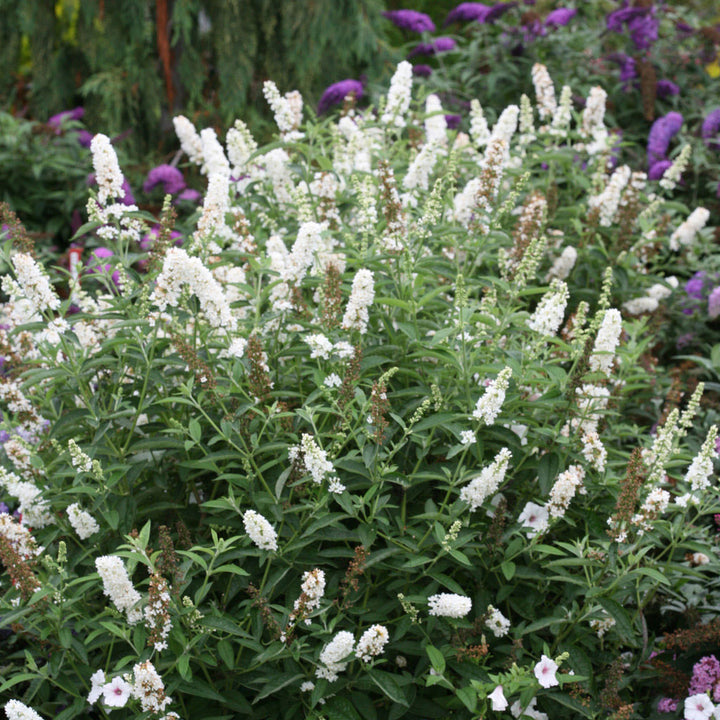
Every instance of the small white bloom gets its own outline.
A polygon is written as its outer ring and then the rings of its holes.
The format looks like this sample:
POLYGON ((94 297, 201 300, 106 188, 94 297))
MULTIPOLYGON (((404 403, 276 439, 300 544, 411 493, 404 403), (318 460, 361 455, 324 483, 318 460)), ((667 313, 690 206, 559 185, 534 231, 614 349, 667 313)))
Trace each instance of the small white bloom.
POLYGON ((5 706, 5 710, 8 720, 43 720, 42 717, 31 708, 25 705, 21 702, 13 699, 7 702, 5 706))
POLYGON ((559 685, 559 682, 556 677, 556 673, 558 666, 555 661, 543 654, 540 661, 534 666, 534 673, 539 682, 542 687, 547 688, 559 685))
POLYGON ((330 388, 339 387, 342 383, 341 378, 336 373, 332 373, 325 377, 323 382, 326 387, 330 388))
POLYGON ((338 679, 338 673, 344 671, 348 663, 344 660, 353 652, 354 646, 354 638, 351 632, 345 631, 340 631, 335 636, 321 651, 319 659, 323 666, 316 669, 316 677, 327 679, 330 683, 338 679))
POLYGON ((301 692, 310 692, 315 689, 315 684, 311 681, 306 681, 301 684, 300 689, 301 692))
POLYGON ((87 698, 88 703, 93 704, 99 699, 103 692, 103 688, 106 683, 105 675, 102 669, 98 669, 91 677, 91 690, 87 698))
POLYGON ((476 442, 476 436, 473 430, 466 430, 465 431, 461 431, 460 436, 461 442, 463 446, 468 446, 476 442))
POLYGON ((508 706, 508 702, 503 691, 502 685, 498 685, 488 697, 492 703, 492 711, 504 711, 508 706))
POLYGON ((547 508, 532 502, 527 502, 517 521, 523 526, 530 529, 527 534, 530 539, 546 530, 548 526, 549 513, 547 508))

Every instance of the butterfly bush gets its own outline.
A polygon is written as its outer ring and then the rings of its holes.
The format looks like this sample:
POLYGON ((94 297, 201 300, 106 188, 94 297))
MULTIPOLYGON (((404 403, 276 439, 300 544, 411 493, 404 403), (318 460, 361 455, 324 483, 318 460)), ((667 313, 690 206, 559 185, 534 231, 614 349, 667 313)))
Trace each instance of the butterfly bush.
POLYGON ((592 88, 583 113, 575 113, 570 84, 556 98, 553 78, 539 63, 527 79, 537 91, 486 117, 484 96, 470 102, 470 135, 449 127, 441 96, 414 94, 411 65, 403 61, 375 110, 346 100, 333 116, 304 121, 300 95, 264 84, 280 137, 269 146, 257 142, 241 119, 223 136, 175 117, 183 177, 206 190, 196 215, 178 218, 168 195, 159 218, 117 202, 122 175, 110 142, 95 141, 98 187, 91 191, 81 264, 74 276, 38 258, 4 228, 0 457, 0 627, 3 631, 3 700, 9 717, 74 717, 115 712, 159 718, 480 717, 490 711, 537 717, 600 716, 607 700, 647 716, 662 698, 685 702, 658 683, 688 631, 709 637, 717 619, 712 593, 689 600, 688 584, 715 576, 718 556, 712 517, 718 509, 713 385, 683 388, 659 364, 654 337, 680 281, 668 271, 694 270, 707 247, 713 219, 701 208, 686 208, 648 185, 644 169, 612 164, 603 88, 592 88), (107 271, 87 273, 100 246, 107 271))

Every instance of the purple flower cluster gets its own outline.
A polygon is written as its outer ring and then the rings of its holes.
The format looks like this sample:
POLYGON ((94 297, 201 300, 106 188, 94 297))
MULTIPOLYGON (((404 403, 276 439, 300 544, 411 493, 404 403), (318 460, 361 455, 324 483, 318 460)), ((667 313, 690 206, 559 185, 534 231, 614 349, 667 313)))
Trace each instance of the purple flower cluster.
POLYGON ((662 713, 668 713, 675 712, 678 706, 679 702, 677 699, 669 698, 662 698, 658 703, 658 711, 662 713))
POLYGON ((167 164, 162 164, 155 167, 150 170, 143 186, 143 190, 146 194, 150 192, 158 185, 163 184, 164 193, 174 195, 185 189, 186 185, 182 172, 177 168, 167 164))
POLYGON ((709 319, 714 320, 720 315, 720 277, 717 273, 710 275, 705 271, 698 271, 689 279, 685 285, 685 291, 687 295, 686 305, 683 309, 683 314, 690 315, 707 303, 707 313, 709 319))
POLYGON ((720 699, 720 663, 714 655, 702 657, 693 667, 693 672, 688 691, 689 695, 693 695, 707 692, 711 690, 713 699, 717 703, 720 699))
POLYGON ((714 140, 720 140, 717 136, 720 134, 720 107, 712 110, 704 119, 701 130, 701 135, 708 147, 714 150, 720 150, 720 143, 714 140))
POLYGON ((434 32, 436 28, 431 18, 424 13, 409 9, 399 9, 401 10, 386 11, 381 14, 394 23, 397 27, 419 33, 426 32, 434 32))
POLYGON ((318 104, 318 115, 322 115, 333 106, 342 103, 348 95, 354 94, 356 100, 363 96, 363 86, 362 82, 352 79, 346 79, 333 84, 326 88, 318 104))
POLYGON ((420 43, 412 49, 408 55, 408 59, 419 55, 426 55, 431 56, 436 54, 453 50, 457 44, 453 38, 447 37, 439 37, 427 43, 420 43))
POLYGON ((666 115, 656 120, 653 124, 649 133, 647 149, 648 167, 652 168, 654 164, 662 160, 667 160, 666 156, 672 139, 679 131, 683 123, 683 116, 677 112, 671 112, 666 115))
POLYGON ((665 98, 671 96, 679 95, 680 89, 678 85, 669 79, 661 79, 656 84, 656 93, 658 98, 665 98))
POLYGON ((428 77, 433 73, 432 69, 429 65, 423 64, 418 64, 413 66, 413 75, 420 77, 428 77))
MULTIPOLYGON (((103 273, 108 273, 112 268, 111 263, 104 264, 100 261, 114 256, 114 252, 108 248, 104 247, 95 248, 91 253, 91 259, 86 270, 88 274, 103 273)), ((114 271, 111 276, 112 282, 118 288, 120 284, 120 276, 119 271, 114 271)))
POLYGON ((64 121, 79 121, 84 116, 85 112, 84 107, 79 106, 71 110, 66 110, 54 115, 47 120, 47 125, 56 128, 56 132, 60 133, 60 127, 64 121))
POLYGON ((557 8, 549 13, 545 20, 545 25, 548 27, 553 27, 566 26, 577 13, 577 9, 571 8, 557 8))
POLYGON ((626 93, 631 88, 631 81, 637 78, 636 63, 632 57, 624 53, 616 52, 607 56, 607 59, 618 64, 620 68, 620 79, 624 84, 623 88, 626 93))
POLYGON ((447 15, 443 25, 445 27, 454 22, 467 22, 492 23, 513 7, 517 5, 517 2, 500 2, 491 6, 476 2, 465 2, 456 7, 447 15))
POLYGON ((620 33, 624 31, 624 24, 630 32, 630 36, 638 50, 647 50, 658 38, 658 22, 654 6, 645 7, 635 6, 629 7, 629 0, 623 0, 622 7, 608 14, 606 18, 607 30, 620 33))

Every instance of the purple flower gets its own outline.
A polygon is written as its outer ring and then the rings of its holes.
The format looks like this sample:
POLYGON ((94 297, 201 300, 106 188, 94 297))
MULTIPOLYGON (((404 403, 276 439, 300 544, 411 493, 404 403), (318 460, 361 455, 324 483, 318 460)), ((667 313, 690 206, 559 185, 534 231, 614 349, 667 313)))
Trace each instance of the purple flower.
POLYGON ((433 70, 429 65, 423 64, 413 65, 413 74, 420 77, 428 77, 432 74, 433 70))
POLYGON ((47 125, 54 127, 59 131, 60 127, 64 121, 79 121, 84 115, 85 111, 83 107, 79 106, 71 110, 67 110, 52 116, 47 120, 47 125))
MULTIPOLYGON (((9 514, 9 508, 4 502, 0 502, 0 514, 9 514)), ((6 432, 4 431, 0 431, 1 432, 6 432)))
POLYGON ((720 314, 720 286, 713 289, 708 298, 708 315, 710 319, 716 319, 720 314))
POLYGON ((77 133, 77 138, 78 142, 81 146, 86 148, 90 148, 92 139, 94 134, 86 130, 79 130, 77 133))
POLYGON ((173 195, 182 191, 186 186, 182 172, 177 168, 167 164, 162 164, 151 169, 143 186, 143 192, 148 193, 159 184, 163 184, 164 193, 173 195))
POLYGON ((488 14, 485 19, 485 23, 492 23, 499 18, 506 12, 517 5, 517 2, 499 2, 492 6, 488 14))
POLYGON ((629 81, 635 79, 637 76, 635 60, 626 54, 618 52, 619 53, 612 53, 607 56, 608 60, 618 63, 620 67, 620 79, 625 85, 624 90, 627 92, 629 88, 629 81))
POLYGON ((676 30, 679 36, 687 37, 694 34, 694 30, 691 26, 686 23, 681 21, 676 21, 676 30))
POLYGON ((552 26, 556 27, 561 26, 566 26, 573 17, 577 14, 577 10, 573 8, 557 8, 549 13, 545 20, 545 25, 549 27, 552 26))
POLYGON ((608 14, 606 18, 606 26, 608 30, 619 33, 623 32, 623 23, 629 23, 633 20, 646 14, 648 9, 641 7, 628 7, 628 0, 623 0, 623 7, 608 14))
POLYGON ((201 198, 201 194, 196 190, 189 188, 187 188, 181 192, 176 199, 176 203, 179 201, 198 202, 201 198))
POLYGON ((710 141, 715 140, 720 130, 720 107, 712 110, 704 119, 701 130, 701 135, 708 147, 714 150, 720 150, 720 143, 710 141))
POLYGON ((679 336, 676 342, 676 347, 679 351, 683 349, 692 343, 695 337, 694 333, 690 332, 679 336))
POLYGON ((447 16, 443 24, 444 27, 454 22, 467 22, 476 21, 482 23, 486 21, 488 15, 493 7, 477 2, 465 2, 454 8, 447 16))
POLYGON ((631 33, 631 37, 637 50, 647 50, 658 38, 658 28, 659 22, 654 16, 654 8, 650 8, 650 12, 646 15, 633 18, 628 24, 628 28, 631 33))
POLYGON ((669 79, 661 79, 656 84, 656 93, 658 98, 666 98, 664 97, 679 95, 680 89, 678 85, 669 79))
POLYGON ((124 179, 122 187, 124 192, 124 196, 120 198, 120 202, 126 205, 135 205, 135 199, 130 186, 127 180, 128 179, 124 179))
MULTIPOLYGON (((87 270, 88 274, 103 273, 108 273, 112 268, 111 264, 102 264, 102 260, 106 259, 114 255, 113 251, 108 248, 100 247, 91 251, 91 261, 88 265, 87 270)), ((119 271, 115 271, 110 278, 117 287, 120 283, 120 278, 119 271)))
POLYGON ((448 129, 456 129, 459 127, 462 120, 462 116, 457 114, 445 114, 445 118, 448 129))
POLYGON ((648 138, 647 154, 648 158, 648 166, 651 167, 657 162, 666 158, 670 142, 679 130, 683 123, 683 116, 677 112, 671 112, 666 115, 656 120, 652 126, 648 138))
POLYGON ((658 711, 662 713, 669 713, 673 712, 677 709, 679 701, 677 699, 669 698, 662 698, 658 703, 658 711))
POLYGON ((703 289, 707 275, 706 271, 698 271, 693 276, 685 285, 685 291, 689 297, 699 300, 703 300, 703 289))
POLYGON ((711 689, 720 677, 720 663, 714 655, 702 657, 693 667, 693 672, 688 691, 689 695, 704 693, 711 689))
POLYGON ((332 106, 342 103, 348 95, 353 94, 357 100, 363 95, 363 86, 360 81, 352 79, 346 79, 333 84, 326 88, 318 104, 318 115, 323 114, 332 106))
POLYGON ((455 48, 457 43, 453 38, 447 37, 439 37, 428 43, 420 43, 408 54, 408 58, 411 58, 417 55, 433 55, 438 53, 450 51, 455 48))
POLYGON ((393 11, 386 11, 381 14, 394 23, 397 27, 419 33, 426 32, 434 32, 436 28, 431 18, 427 15, 421 12, 409 9, 401 9, 393 11))
POLYGON ((5 430, 0 430, 0 444, 4 444, 8 440, 10 439, 10 434, 5 430))
POLYGON ((648 180, 660 180, 663 176, 665 172, 673 163, 669 160, 661 160, 654 163, 650 168, 648 172, 648 180))

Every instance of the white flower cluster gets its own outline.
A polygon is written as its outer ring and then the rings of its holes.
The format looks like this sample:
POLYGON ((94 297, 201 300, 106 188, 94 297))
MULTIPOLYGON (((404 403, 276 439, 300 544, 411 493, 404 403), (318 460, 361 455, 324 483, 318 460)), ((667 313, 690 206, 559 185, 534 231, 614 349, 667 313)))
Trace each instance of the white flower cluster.
POLYGON ((498 609, 491 605, 489 605, 486 612, 488 616, 485 622, 486 626, 492 631, 495 637, 503 637, 508 634, 510 627, 510 621, 498 609))
POLYGON ((278 547, 277 542, 277 534, 272 525, 260 514, 253 510, 247 510, 243 515, 243 521, 246 532, 254 544, 261 549, 271 551, 276 551, 278 547))
POLYGON ((237 119, 233 127, 228 130, 226 137, 226 145, 228 158, 233 167, 232 174, 236 178, 246 170, 246 166, 248 161, 251 156, 258 148, 257 144, 246 124, 241 120, 237 119))
POLYGON ((715 445, 718 433, 718 426, 712 426, 708 433, 701 449, 692 461, 684 478, 684 482, 690 485, 692 491, 695 492, 706 489, 710 486, 710 478, 713 473, 713 460, 716 456, 715 445))
POLYGON ((470 107, 470 136, 474 146, 478 148, 486 145, 490 135, 488 126, 481 104, 477 99, 472 99, 470 107))
POLYGON ((140 701, 142 712, 160 713, 172 702, 171 698, 165 695, 165 689, 162 679, 153 665, 149 660, 138 664, 133 667, 133 696, 140 701))
POLYGON ((8 720, 44 720, 36 711, 17 700, 13 699, 7 702, 4 708, 8 720))
POLYGON ((640 314, 646 312, 653 312, 659 307, 659 303, 671 295, 673 289, 678 287, 678 280, 673 276, 665 277, 665 282, 671 286, 670 288, 665 285, 657 282, 646 291, 646 295, 627 301, 623 304, 623 308, 630 314, 640 314))
POLYGON ((372 271, 362 268, 357 271, 353 281, 351 292, 341 324, 344 329, 357 330, 362 334, 366 333, 369 319, 368 308, 374 300, 374 280, 372 271))
POLYGON ((168 648, 167 638, 172 628, 172 622, 168 610, 171 600, 167 581, 159 573, 152 574, 148 604, 144 609, 145 626, 154 641, 153 646, 157 653, 168 648))
POLYGON ((425 111, 426 117, 424 124, 426 144, 432 144, 440 147, 446 144, 447 140, 447 124, 441 102, 438 96, 434 94, 430 94, 426 100, 425 111))
POLYGON ((691 145, 686 144, 670 166, 665 170, 659 183, 662 188, 668 191, 674 190, 683 173, 687 169, 692 153, 691 145))
POLYGON ((199 171, 209 177, 215 174, 230 176, 230 166, 221 145, 213 128, 204 128, 200 133, 203 163, 199 171))
POLYGON ((535 696, 524 708, 519 700, 515 701, 510 707, 510 711, 514 718, 521 718, 524 720, 529 717, 532 720, 548 720, 548 715, 538 710, 537 709, 537 699, 535 696))
POLYGON ((603 372, 609 378, 612 368, 615 351, 619 343, 622 327, 622 318, 619 310, 612 308, 605 311, 605 312, 596 337, 592 353, 589 359, 590 370, 603 372))
POLYGON ((537 138, 534 125, 534 113, 531 101, 527 95, 523 93, 520 100, 519 131, 520 131, 519 142, 521 149, 521 154, 525 154, 525 147, 537 138))
POLYGON ((586 147, 587 151, 590 155, 601 153, 607 148, 608 133, 604 123, 607 95, 606 91, 599 86, 595 86, 590 90, 582 116, 582 127, 581 132, 582 136, 590 141, 586 147))
POLYGON ((458 618, 466 616, 472 610, 472 602, 470 598, 462 595, 451 593, 442 593, 433 595, 428 598, 429 610, 429 615, 436 616, 458 618))
POLYGON ((563 431, 568 431, 570 427, 577 429, 583 434, 589 434, 596 431, 603 412, 607 406, 611 392, 606 388, 600 385, 586 383, 576 390, 576 398, 578 417, 573 418, 563 431))
POLYGON ((602 638, 607 632, 611 628, 617 623, 614 618, 606 613, 605 612, 603 618, 590 620, 589 625, 597 634, 598 638, 602 638))
POLYGON ((558 476, 550 492, 550 498, 547 504, 547 509, 550 516, 558 518, 564 516, 567 509, 576 492, 585 493, 585 489, 583 483, 585 472, 581 466, 577 465, 570 465, 567 469, 558 476))
POLYGON ((585 460, 598 472, 603 472, 605 468, 607 457, 607 452, 596 430, 582 434, 581 440, 582 444, 582 453, 585 460))
POLYGON ((534 63, 532 70, 532 79, 535 91, 540 119, 544 120, 552 118, 555 114, 557 107, 553 82, 545 65, 538 63, 534 63))
POLYGON ((29 529, 23 525, 8 513, 0 513, 0 535, 6 539, 21 559, 28 560, 37 556, 42 552, 43 548, 38 546, 29 529))
POLYGON ((546 277, 548 281, 556 278, 560 280, 564 280, 568 277, 576 262, 577 258, 577 250, 572 246, 566 246, 563 250, 559 257, 556 258, 546 277))
POLYGON ((332 462, 327 459, 327 453, 316 442, 312 435, 303 432, 300 445, 291 447, 289 451, 289 458, 291 462, 298 462, 302 457, 302 462, 306 471, 311 474, 313 482, 317 484, 321 483, 327 474, 332 472, 334 468, 332 462))
MULTIPOLYGON (((503 140, 506 142, 505 150, 509 151, 511 140, 517 129, 520 110, 517 105, 512 104, 504 108, 501 114, 493 127, 488 144, 489 145, 494 141, 503 140)), ((489 146, 486 152, 486 163, 489 150, 489 146)))
POLYGON ((214 234, 223 235, 225 226, 225 218, 229 205, 229 173, 215 172, 209 176, 207 190, 203 202, 202 212, 197 224, 197 228, 193 236, 195 240, 200 241, 209 237, 214 234))
POLYGON ((180 142, 182 150, 188 157, 190 161, 197 165, 203 165, 202 144, 200 136, 197 132, 193 123, 184 116, 180 115, 173 118, 173 123, 176 134, 180 142))
POLYGON ((118 611, 126 613, 128 623, 132 625, 138 622, 142 616, 141 610, 136 606, 141 600, 141 596, 134 588, 121 558, 117 556, 99 556, 95 561, 96 569, 103 582, 103 591, 110 599, 118 611))
POLYGON ((73 467, 82 472, 89 473, 92 469, 92 462, 90 457, 82 451, 74 439, 71 438, 68 442, 68 449, 73 467))
POLYGON ((674 251, 679 250, 681 246, 688 246, 693 242, 697 233, 704 228, 710 216, 710 212, 706 209, 702 207, 697 207, 690 215, 673 233, 670 238, 669 245, 670 249, 674 251))
POLYGON ((274 114, 276 123, 281 133, 281 137, 286 140, 295 140, 304 136, 297 130, 302 121, 302 97, 298 91, 291 91, 282 97, 275 83, 268 79, 263 86, 263 93, 274 114))
POLYGON ((375 657, 382 653, 389 639, 389 634, 386 627, 376 623, 365 631, 358 642, 355 651, 356 656, 364 662, 369 662, 375 657))
POLYGON ((651 521, 664 513, 670 503, 671 497, 668 491, 660 488, 656 487, 650 491, 639 512, 631 518, 631 522, 636 525, 640 526, 639 535, 651 529, 651 521))
POLYGON ((316 568, 303 573, 303 580, 301 586, 302 596, 294 602, 294 611, 297 612, 302 608, 304 614, 307 615, 319 607, 320 601, 324 595, 326 585, 325 574, 321 569, 316 568))
POLYGON ((560 99, 553 117, 549 133, 554 136, 562 138, 566 136, 571 122, 572 98, 572 91, 569 85, 564 85, 561 91, 560 99))
POLYGON ((334 637, 321 651, 319 659, 323 666, 316 669, 316 676, 319 678, 326 678, 330 683, 338 679, 338 674, 346 669, 348 663, 344 660, 353 653, 355 643, 353 634, 347 631, 340 631, 334 637))
POLYGON ((83 510, 78 503, 74 503, 67 507, 67 513, 69 522, 79 537, 83 540, 89 537, 100 530, 100 527, 91 514, 83 510))
POLYGON ((400 128, 405 126, 405 116, 410 106, 412 85, 412 65, 406 61, 400 61, 391 80, 384 111, 379 121, 384 125, 393 125, 400 128))
POLYGON ((483 422, 489 426, 494 423, 502 407, 512 374, 511 367, 505 367, 498 375, 496 379, 490 382, 486 388, 484 393, 478 400, 474 411, 472 417, 483 422))
MULTIPOLYGON (((4 468, 0 468, 0 488, 4 488, 5 492, 14 497, 18 500, 18 510, 21 514, 24 523, 34 528, 43 528, 56 522, 54 516, 50 513, 47 501, 43 499, 41 490, 33 482, 20 480, 18 476, 4 468)), ((7 449, 9 441, 5 443, 7 449)))
POLYGON ((124 178, 118 162, 117 156, 109 138, 103 134, 96 134, 91 141, 92 160, 99 189, 98 198, 101 205, 105 205, 114 198, 125 197, 123 188, 124 178))
POLYGON ((528 327, 543 336, 552 337, 556 334, 563 320, 567 303, 569 298, 569 292, 567 286, 562 280, 554 279, 551 284, 550 289, 541 299, 534 313, 527 321, 528 327))
POLYGON ((149 300, 164 311, 169 304, 174 307, 179 304, 180 296, 183 286, 187 285, 193 293, 197 295, 201 307, 212 327, 234 329, 236 322, 221 287, 199 258, 191 257, 182 249, 174 247, 168 250, 164 260, 162 271, 156 280, 156 286, 149 300))
POLYGON ((496 456, 491 464, 482 470, 480 475, 472 480, 468 485, 461 490, 460 499, 470 505, 470 512, 475 511, 489 497, 495 493, 504 479, 512 455, 509 449, 503 447, 496 456))
POLYGON ((631 170, 626 164, 617 168, 613 173, 603 191, 598 195, 589 197, 588 205, 592 209, 597 209, 599 214, 599 224, 604 227, 609 227, 612 223, 618 209, 622 195, 623 190, 627 185, 631 176, 631 170))
POLYGON ((34 312, 41 313, 45 311, 58 309, 60 305, 60 299, 52 287, 48 278, 44 271, 30 255, 25 253, 16 253, 12 258, 12 262, 18 282, 13 281, 9 276, 4 276, 2 280, 2 289, 14 299, 24 298, 31 304, 33 311, 26 320, 34 319, 34 312))

